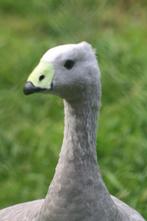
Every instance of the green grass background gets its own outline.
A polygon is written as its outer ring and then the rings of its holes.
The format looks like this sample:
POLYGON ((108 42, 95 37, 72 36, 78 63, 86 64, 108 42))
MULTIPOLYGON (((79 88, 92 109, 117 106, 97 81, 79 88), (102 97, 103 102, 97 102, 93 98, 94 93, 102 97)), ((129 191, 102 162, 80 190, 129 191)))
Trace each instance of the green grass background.
POLYGON ((59 44, 77 42, 85 40, 90 42, 97 50, 102 76, 103 91, 99 130, 97 141, 98 157, 104 179, 110 192, 137 209, 147 218, 147 12, 147 1, 131 0, 92 0, 43 0, 18 0, 0 0, 0 208, 16 203, 44 197, 47 191, 48 185, 53 176, 59 153, 63 134, 63 105, 60 99, 39 94, 29 97, 25 97, 22 92, 23 85, 28 75, 37 63, 44 52, 49 48, 59 44))

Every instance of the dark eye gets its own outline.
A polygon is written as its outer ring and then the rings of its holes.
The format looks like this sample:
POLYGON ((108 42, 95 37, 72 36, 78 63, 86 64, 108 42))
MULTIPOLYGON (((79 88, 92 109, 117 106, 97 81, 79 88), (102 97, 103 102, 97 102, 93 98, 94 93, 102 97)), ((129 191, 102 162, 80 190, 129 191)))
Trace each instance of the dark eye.
POLYGON ((67 69, 72 69, 73 65, 74 67, 75 62, 72 60, 66 60, 64 64, 64 67, 67 69))

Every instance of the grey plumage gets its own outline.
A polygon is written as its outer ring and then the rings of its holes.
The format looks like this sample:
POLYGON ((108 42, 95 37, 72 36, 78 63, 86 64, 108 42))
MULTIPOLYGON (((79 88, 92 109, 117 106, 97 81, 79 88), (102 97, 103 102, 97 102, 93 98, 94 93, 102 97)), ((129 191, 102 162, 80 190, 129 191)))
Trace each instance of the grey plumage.
MULTIPOLYGON (((41 60, 42 63, 47 62, 53 65, 54 73, 51 83, 52 87, 49 86, 49 82, 40 83, 34 76, 34 72, 29 79, 29 87, 33 84, 32 88, 29 88, 29 93, 36 91, 35 87, 39 90, 43 89, 44 90, 51 94, 56 95, 64 99, 65 123, 63 144, 62 144, 60 156, 54 177, 49 187, 49 189, 45 199, 21 204, 4 209, 0 211, 0 221, 85 221, 144 221, 143 217, 137 212, 116 198, 110 195, 104 183, 97 163, 96 146, 96 131, 97 113, 100 107, 101 88, 100 81, 100 73, 94 52, 91 46, 85 42, 82 43, 59 46, 48 51, 41 60), (64 64, 68 60, 74 61, 73 68, 66 68, 64 64)), ((28 84, 24 91, 27 95, 28 84)), ((35 71, 39 77, 39 73, 35 71)), ((50 79, 48 75, 46 79, 50 79)))

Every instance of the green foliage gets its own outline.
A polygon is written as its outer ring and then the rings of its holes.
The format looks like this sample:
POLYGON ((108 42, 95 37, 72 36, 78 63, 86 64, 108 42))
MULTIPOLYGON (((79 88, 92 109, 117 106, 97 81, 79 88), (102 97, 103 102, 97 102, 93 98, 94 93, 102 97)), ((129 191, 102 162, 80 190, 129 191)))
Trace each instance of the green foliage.
POLYGON ((97 50, 102 75, 103 93, 100 120, 99 134, 97 140, 99 160, 104 178, 111 193, 117 196, 139 210, 147 219, 147 140, 146 136, 147 132, 147 107, 146 103, 147 97, 147 54, 146 1, 124 1, 106 0, 102 1, 98 0, 68 0, 63 1, 59 0, 32 0, 28 1, 24 0, 17 1, 11 0, 0 0, 0 48, 1 52, 0 67, 0 168, 0 207, 6 206, 16 203, 44 197, 46 193, 48 184, 52 178, 60 149, 63 133, 63 108, 62 101, 58 98, 45 96, 40 94, 36 96, 25 97, 22 92, 23 85, 29 74, 35 66, 43 53, 49 48, 62 43, 78 42, 84 40, 90 41, 97 50))

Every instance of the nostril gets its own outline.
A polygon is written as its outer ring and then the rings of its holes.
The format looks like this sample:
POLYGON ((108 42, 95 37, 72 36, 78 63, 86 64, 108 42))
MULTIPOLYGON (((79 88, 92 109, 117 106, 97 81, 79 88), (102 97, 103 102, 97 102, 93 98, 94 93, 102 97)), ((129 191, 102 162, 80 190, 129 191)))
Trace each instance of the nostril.
POLYGON ((46 77, 44 75, 40 75, 39 80, 40 81, 41 81, 46 77))

